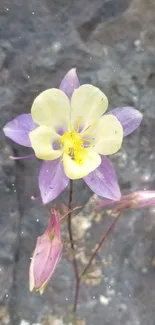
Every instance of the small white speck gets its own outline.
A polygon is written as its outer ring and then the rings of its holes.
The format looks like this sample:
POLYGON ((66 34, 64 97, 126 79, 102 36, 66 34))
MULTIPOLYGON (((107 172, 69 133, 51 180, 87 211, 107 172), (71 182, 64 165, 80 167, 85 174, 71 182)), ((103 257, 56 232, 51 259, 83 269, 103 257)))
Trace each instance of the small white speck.
POLYGON ((81 226, 82 229, 86 230, 90 228, 91 228, 92 224, 89 220, 88 222, 88 219, 86 219, 82 221, 81 226))
POLYGON ((66 301, 68 301, 68 298, 66 298, 66 301))
POLYGON ((21 234, 23 234, 23 231, 21 231, 21 234))
POLYGON ((9 11, 9 8, 6 8, 6 11, 9 11))
POLYGON ((20 324, 21 325, 30 325, 30 323, 24 320, 22 320, 20 324))
POLYGON ((140 47, 141 43, 141 40, 138 39, 134 41, 135 48, 136 47, 140 47))
POLYGON ((28 74, 27 78, 29 79, 30 77, 28 74))
POLYGON ((39 222, 39 219, 37 219, 36 222, 39 222))
POLYGON ((32 12, 32 15, 34 15, 34 12, 32 12))
POLYGON ((0 273, 2 271, 1 267, 0 269, 0 273))
POLYGON ((6 294, 6 298, 8 298, 8 296, 10 295, 6 294))
POLYGON ((144 174, 146 175, 142 175, 141 178, 141 182, 145 183, 146 182, 150 179, 150 175, 148 174, 144 174))
POLYGON ((131 294, 129 294, 129 298, 131 298, 131 294))
POLYGON ((96 299, 95 295, 94 297, 93 295, 93 299, 96 299))
POLYGON ((106 306, 108 306, 110 301, 111 301, 111 298, 108 298, 102 295, 100 295, 100 299, 99 297, 100 301, 100 303, 106 306))
POLYGON ((12 183, 12 187, 13 186, 16 184, 12 183))
POLYGON ((57 52, 61 50, 62 46, 62 45, 58 40, 56 43, 55 41, 52 45, 52 48, 54 52, 57 52))
POLYGON ((127 154, 125 153, 122 154, 122 159, 124 162, 127 161, 127 154))
POLYGON ((14 190, 14 193, 16 193, 16 190, 14 190))
POLYGON ((21 36, 17 37, 20 39, 21 39, 21 36))
POLYGON ((143 270, 141 270, 143 274, 147 274, 148 273, 148 269, 145 267, 143 268, 141 269, 143 270))
POLYGON ((33 257, 30 257, 30 259, 31 261, 33 257))

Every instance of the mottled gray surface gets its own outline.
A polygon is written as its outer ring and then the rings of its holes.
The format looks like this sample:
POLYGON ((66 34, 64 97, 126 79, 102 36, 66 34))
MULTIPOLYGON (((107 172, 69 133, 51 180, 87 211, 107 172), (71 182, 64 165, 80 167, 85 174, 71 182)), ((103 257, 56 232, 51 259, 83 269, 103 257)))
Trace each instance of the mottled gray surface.
MULTIPOLYGON (((125 105, 133 105, 144 113, 144 120, 141 127, 132 135, 125 139, 122 150, 113 159, 123 194, 139 189, 155 189, 155 71, 155 0, 32 0, 1 0, 0 5, 0 125, 1 127, 10 119, 20 113, 29 112, 32 101, 38 92, 53 86, 58 86, 63 75, 72 67, 76 67, 82 84, 87 81, 99 87, 108 95, 110 108, 125 105)), ((0 227, 0 302, 0 324, 19 325, 22 319, 32 322, 47 325, 57 325, 49 315, 55 315, 60 319, 65 316, 73 295, 73 275, 71 263, 64 258, 58 268, 44 295, 30 294, 28 288, 28 270, 31 256, 37 236, 44 231, 48 221, 49 207, 42 207, 39 202, 31 202, 31 195, 38 195, 37 178, 40 163, 35 160, 14 163, 8 158, 12 151, 15 155, 28 154, 31 150, 15 145, 1 134, 0 161, 0 227)), ((102 275, 101 279, 97 279, 83 286, 78 307, 79 318, 84 319, 87 325, 155 325, 155 210, 149 209, 139 212, 132 212, 123 216, 100 254, 95 274, 102 275)), ((91 206, 88 202, 80 216, 75 218, 76 234, 81 244, 87 245, 86 256, 79 253, 79 259, 84 263, 99 237, 111 221, 111 217, 91 216, 91 206), (89 221, 84 227, 84 215, 89 221), (90 227, 86 232, 82 228, 90 227)), ((76 183, 74 196, 77 203, 85 205, 92 193, 88 189, 80 180, 76 183)), ((68 193, 64 194, 61 199, 66 202, 68 193)))

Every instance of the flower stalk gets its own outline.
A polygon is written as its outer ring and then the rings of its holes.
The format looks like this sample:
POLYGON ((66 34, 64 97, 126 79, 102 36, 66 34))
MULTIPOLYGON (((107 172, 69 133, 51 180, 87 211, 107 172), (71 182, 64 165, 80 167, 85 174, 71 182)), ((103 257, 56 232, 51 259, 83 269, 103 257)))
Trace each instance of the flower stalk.
POLYGON ((77 264, 75 248, 74 243, 72 229, 72 212, 71 208, 72 204, 73 190, 73 182, 74 181, 70 180, 69 198, 68 209, 69 210, 68 217, 68 229, 70 244, 72 252, 73 252, 72 256, 72 261, 75 275, 76 283, 75 293, 73 309, 73 313, 77 312, 76 311, 78 299, 79 289, 80 280, 79 277, 78 265, 77 264))
MULTIPOLYGON (((70 243, 73 253, 73 257, 72 261, 75 275, 76 282, 74 299, 73 312, 75 315, 76 313, 79 295, 80 285, 82 279, 87 272, 96 256, 101 247, 105 241, 109 236, 111 232, 115 226, 118 220, 121 215, 121 212, 118 213, 115 219, 112 223, 107 232, 103 235, 98 243, 96 248, 86 266, 81 273, 79 273, 78 264, 77 265, 76 255, 73 238, 71 222, 72 212, 69 212, 68 217, 68 229, 70 241, 70 243)), ((70 184, 69 201, 69 207, 71 207, 72 199, 72 192, 73 188, 72 185, 74 184, 70 184)))

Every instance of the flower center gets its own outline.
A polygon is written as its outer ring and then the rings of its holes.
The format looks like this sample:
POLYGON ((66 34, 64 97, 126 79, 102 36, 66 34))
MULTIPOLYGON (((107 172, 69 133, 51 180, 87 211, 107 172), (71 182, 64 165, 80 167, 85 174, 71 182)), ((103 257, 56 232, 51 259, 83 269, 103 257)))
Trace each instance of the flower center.
POLYGON ((70 156, 76 163, 80 165, 82 164, 86 153, 86 149, 84 147, 84 142, 80 134, 80 133, 77 132, 73 130, 72 130, 65 133, 61 136, 61 144, 64 148, 66 154, 70 156))

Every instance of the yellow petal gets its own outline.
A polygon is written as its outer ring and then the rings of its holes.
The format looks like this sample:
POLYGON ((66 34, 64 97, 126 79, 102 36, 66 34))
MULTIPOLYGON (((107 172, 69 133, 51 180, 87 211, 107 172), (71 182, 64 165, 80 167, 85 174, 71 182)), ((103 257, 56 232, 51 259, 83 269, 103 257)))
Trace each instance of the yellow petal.
POLYGON ((85 128, 94 123, 101 117, 106 110, 108 106, 108 100, 104 93, 101 92, 98 88, 88 84, 86 84, 81 86, 76 90, 74 92, 71 99, 71 108, 72 106, 71 114, 71 118, 73 125, 80 124, 80 125, 85 127, 85 128))
POLYGON ((61 137, 49 128, 45 126, 41 126, 29 133, 30 140, 36 156, 41 159, 46 160, 52 160, 56 159, 61 156, 62 152, 62 149, 55 150, 54 151, 53 146, 55 143, 59 145, 59 142, 61 137))
POLYGON ((33 103, 31 111, 32 117, 35 122, 40 125, 45 125, 51 127, 58 128, 62 126, 65 127, 66 125, 67 127, 70 122, 70 103, 68 98, 65 94, 65 93, 58 89, 53 88, 42 92, 39 96, 37 96, 33 103))
POLYGON ((106 115, 102 117, 101 118, 99 122, 98 122, 96 126, 96 130, 94 132, 95 141, 94 139, 95 147, 94 145, 93 149, 100 154, 106 155, 110 155, 116 153, 120 148, 122 143, 123 137, 123 129, 121 124, 115 116, 111 115, 106 115))
POLYGON ((46 287, 47 283, 47 282, 41 286, 37 291, 39 291, 40 295, 42 295, 46 287))
POLYGON ((73 180, 82 178, 86 176, 100 165, 101 161, 101 157, 94 151, 90 149, 87 149, 85 157, 83 162, 81 165, 77 164, 74 160, 72 160, 70 156, 64 153, 63 157, 63 161, 64 169, 66 176, 73 180))

